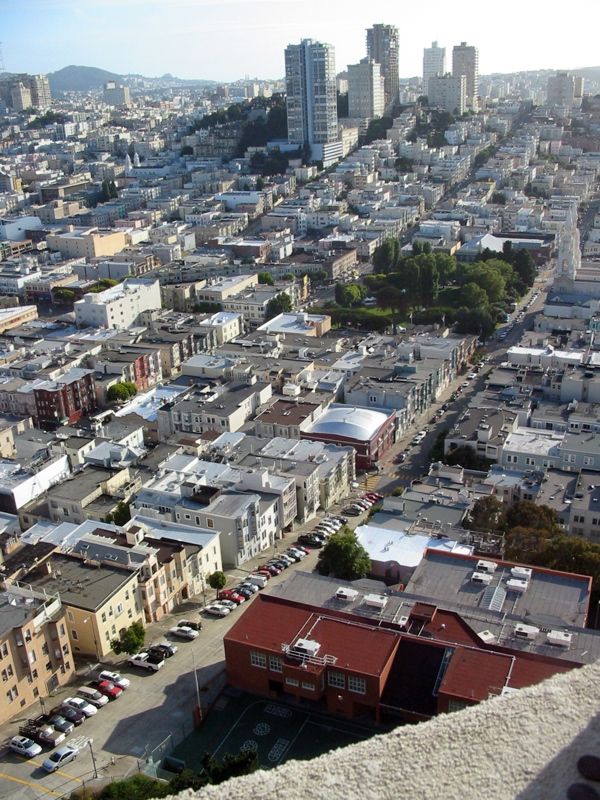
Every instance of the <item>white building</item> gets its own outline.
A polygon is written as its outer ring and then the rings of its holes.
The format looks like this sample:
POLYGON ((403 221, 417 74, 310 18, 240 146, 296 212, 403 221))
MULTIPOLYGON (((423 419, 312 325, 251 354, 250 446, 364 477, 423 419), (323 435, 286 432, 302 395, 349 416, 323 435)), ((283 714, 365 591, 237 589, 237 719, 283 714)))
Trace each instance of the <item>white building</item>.
POLYGON ((380 65, 367 56, 357 64, 348 66, 348 89, 349 117, 354 118, 363 118, 374 119, 382 116, 384 112, 384 81, 381 75, 380 65))
POLYGON ((430 106, 438 107, 452 114, 459 116, 465 113, 467 105, 467 80, 465 75, 454 76, 446 75, 444 76, 433 76, 429 79, 428 94, 428 100, 430 106))
POLYGON ((429 79, 436 76, 442 76, 446 74, 446 47, 438 47, 438 42, 435 40, 430 48, 424 48, 423 63, 423 90, 425 94, 429 95, 429 79))
POLYGON ((81 300, 74 303, 75 316, 78 327, 86 327, 126 329, 139 323, 142 312, 161 308, 161 297, 159 280, 147 281, 127 278, 124 282, 99 293, 88 293, 81 300))

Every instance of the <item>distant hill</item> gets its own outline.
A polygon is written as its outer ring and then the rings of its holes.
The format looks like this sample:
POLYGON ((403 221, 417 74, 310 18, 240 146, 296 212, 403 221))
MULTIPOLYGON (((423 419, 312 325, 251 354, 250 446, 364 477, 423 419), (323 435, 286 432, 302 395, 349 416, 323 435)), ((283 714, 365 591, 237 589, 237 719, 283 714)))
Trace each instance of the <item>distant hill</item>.
POLYGON ((112 80, 123 83, 123 77, 117 74, 106 71, 98 68, 81 66, 70 65, 60 70, 48 74, 48 78, 52 92, 78 91, 83 92, 95 89, 101 89, 105 83, 112 80))
POLYGON ((588 67, 576 69, 571 70, 572 73, 576 75, 592 81, 600 82, 600 65, 595 67, 588 67))

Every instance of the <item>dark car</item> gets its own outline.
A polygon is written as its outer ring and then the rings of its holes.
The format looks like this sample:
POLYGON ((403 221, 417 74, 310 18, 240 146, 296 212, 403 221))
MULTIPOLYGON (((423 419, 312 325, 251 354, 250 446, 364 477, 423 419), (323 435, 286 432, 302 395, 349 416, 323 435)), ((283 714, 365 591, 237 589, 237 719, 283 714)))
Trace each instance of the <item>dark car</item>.
POLYGON ((259 571, 265 570, 269 572, 273 576, 279 575, 282 570, 277 567, 274 564, 269 563, 258 566, 259 571))
POLYGON ((50 715, 47 719, 48 723, 52 725, 55 729, 67 734, 71 733, 74 729, 75 723, 71 721, 67 720, 65 716, 61 714, 50 715))
POLYGON ((320 548, 324 546, 324 541, 320 538, 316 536, 308 535, 302 535, 298 537, 298 541, 311 547, 315 547, 320 548))
POLYGON ((183 620, 179 620, 177 627, 187 627, 199 632, 202 630, 202 625, 201 621, 183 620))
POLYGON ((281 570, 283 570, 287 569, 290 565, 288 561, 287 560, 285 561, 281 559, 275 558, 274 558, 269 561, 269 564, 273 564, 274 565, 281 570))
POLYGON ((250 590, 240 585, 241 586, 238 586, 234 587, 234 591, 248 600, 252 597, 254 593, 250 590))
POLYGON ((54 716, 59 716, 76 726, 80 725, 86 720, 86 716, 81 712, 76 709, 65 706, 58 706, 50 711, 49 719, 54 716))
POLYGON ((166 658, 170 658, 173 654, 170 649, 166 648, 161 645, 153 645, 146 648, 142 651, 148 654, 147 662, 157 664, 158 663, 166 658))

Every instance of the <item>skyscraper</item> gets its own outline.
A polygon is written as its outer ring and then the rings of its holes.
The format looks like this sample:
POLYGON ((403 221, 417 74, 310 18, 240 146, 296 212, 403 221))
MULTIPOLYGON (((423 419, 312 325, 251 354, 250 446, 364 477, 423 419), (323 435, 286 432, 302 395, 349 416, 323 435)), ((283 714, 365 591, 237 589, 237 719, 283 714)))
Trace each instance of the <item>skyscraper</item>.
POLYGON ((429 78, 436 76, 442 76, 446 74, 446 47, 438 47, 438 42, 435 40, 430 48, 424 48, 423 63, 423 91, 425 95, 429 95, 429 78))
POLYGON ((479 56, 478 49, 473 46, 468 46, 466 42, 462 42, 459 46, 454 46, 452 57, 452 74, 455 78, 460 75, 466 75, 467 106, 474 110, 478 110, 479 82, 479 56))
POLYGON ((380 73, 380 65, 367 56, 357 64, 348 66, 348 90, 349 116, 366 119, 381 117, 384 112, 384 82, 380 73))
POLYGON ((397 27, 383 24, 375 24, 371 29, 367 29, 367 55, 380 65, 382 75, 384 79, 385 103, 386 111, 398 100, 399 84, 399 36, 397 27))
POLYGON ((341 145, 338 134, 335 58, 333 45, 303 39, 299 45, 289 45, 285 51, 288 133, 288 143, 303 146, 306 141, 311 147, 313 159, 331 162, 341 157, 341 145))

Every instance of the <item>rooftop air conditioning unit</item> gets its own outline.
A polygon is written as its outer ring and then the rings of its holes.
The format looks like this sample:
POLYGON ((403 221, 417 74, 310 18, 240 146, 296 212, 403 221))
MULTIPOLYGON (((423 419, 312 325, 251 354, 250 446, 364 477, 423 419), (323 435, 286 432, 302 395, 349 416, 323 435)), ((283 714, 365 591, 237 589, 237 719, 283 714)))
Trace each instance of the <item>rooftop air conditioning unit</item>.
POLYGON ((569 648, 571 644, 572 640, 572 634, 561 631, 552 630, 547 633, 546 640, 548 644, 555 646, 569 648))
POLYGON ((398 620, 398 625, 402 628, 406 628, 407 625, 409 621, 409 617, 407 616, 401 616, 398 620))
POLYGON ((515 628, 515 637, 517 638, 531 640, 535 639, 539 632, 539 628, 523 624, 518 624, 515 628))
POLYGON ((367 606, 378 609, 382 611, 384 610, 386 606, 388 601, 387 597, 383 595, 373 594, 369 594, 364 597, 364 602, 367 606))
POLYGON ((320 647, 320 643, 316 641, 307 639, 298 639, 291 649, 294 654, 309 657, 315 657, 320 647))
POLYGON ((494 562, 482 560, 477 561, 476 571, 479 573, 483 572, 484 573, 494 573, 496 570, 498 565, 494 562))
POLYGON ((496 643, 496 636, 492 632, 488 630, 484 630, 478 634, 479 638, 486 643, 496 643))
POLYGON ((524 567, 513 567, 511 570, 511 576, 520 580, 527 581, 531 579, 532 573, 532 569, 524 567))
POLYGON ((475 584, 486 585, 486 586, 490 584, 492 579, 492 575, 490 574, 479 572, 474 572, 471 578, 471 583, 475 584))
POLYGON ((526 592, 529 585, 529 582, 525 580, 513 579, 509 579, 506 584, 507 590, 522 594, 526 592))
POLYGON ((344 587, 339 587, 335 595, 337 599, 343 600, 351 602, 356 598, 359 593, 357 590, 352 589, 344 587))

